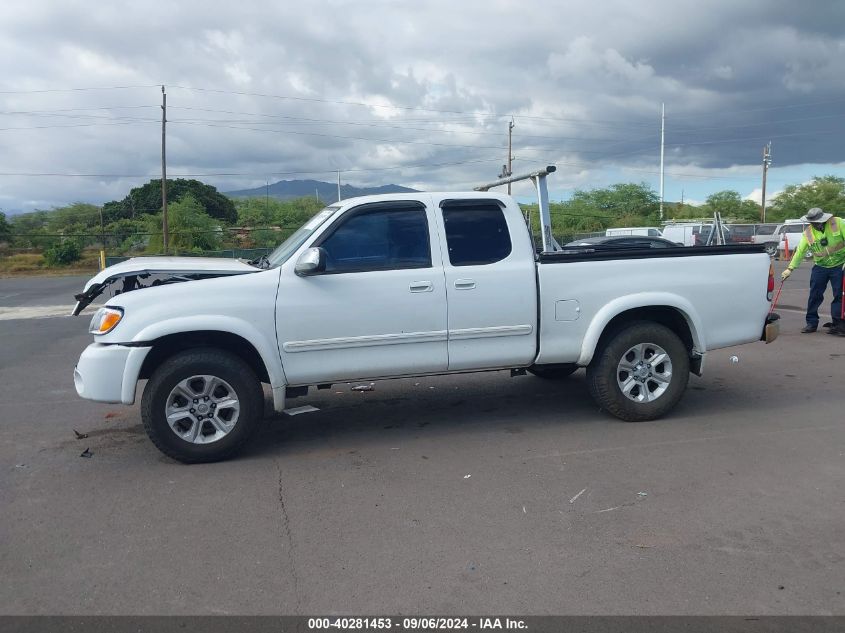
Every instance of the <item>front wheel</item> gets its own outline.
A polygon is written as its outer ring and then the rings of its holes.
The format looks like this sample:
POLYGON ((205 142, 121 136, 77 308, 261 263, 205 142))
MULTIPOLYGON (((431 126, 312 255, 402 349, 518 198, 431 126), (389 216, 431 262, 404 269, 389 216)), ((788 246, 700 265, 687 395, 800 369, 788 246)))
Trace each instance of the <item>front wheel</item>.
POLYGON ((186 350, 166 360, 153 374, 146 386, 142 399, 141 412, 145 430, 152 441, 164 454, 184 463, 212 462, 222 460, 232 456, 241 449, 261 422, 263 415, 263 392, 261 384, 250 366, 240 358, 226 351, 209 348, 186 350))
POLYGON ((651 420, 662 416, 675 406, 685 391, 689 378, 689 357, 686 347, 677 335, 665 326, 651 322, 635 322, 616 332, 604 343, 587 369, 587 377, 591 395, 599 406, 622 420, 633 422, 651 420))
POLYGON ((765 252, 771 257, 775 257, 778 251, 778 247, 777 243, 770 242, 765 244, 765 252))

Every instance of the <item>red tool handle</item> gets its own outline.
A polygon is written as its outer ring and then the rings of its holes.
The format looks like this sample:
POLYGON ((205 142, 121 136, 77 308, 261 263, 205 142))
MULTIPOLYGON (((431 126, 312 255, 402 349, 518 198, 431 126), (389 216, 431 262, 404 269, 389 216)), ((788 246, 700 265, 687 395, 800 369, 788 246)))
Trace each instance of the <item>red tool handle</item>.
MULTIPOLYGON (((776 306, 778 301, 785 282, 785 280, 782 280, 775 297, 770 308, 769 314, 772 314, 776 306)), ((845 294, 845 281, 843 281, 843 294, 845 294)))

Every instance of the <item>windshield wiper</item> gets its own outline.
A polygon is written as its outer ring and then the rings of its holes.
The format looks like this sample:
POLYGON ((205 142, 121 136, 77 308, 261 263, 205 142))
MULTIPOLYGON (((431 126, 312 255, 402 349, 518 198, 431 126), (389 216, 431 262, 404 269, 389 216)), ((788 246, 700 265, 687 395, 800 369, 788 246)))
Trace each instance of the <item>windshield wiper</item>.
POLYGON ((270 265, 269 258, 265 255, 263 255, 258 258, 248 262, 249 264, 258 268, 265 269, 269 269, 270 265))

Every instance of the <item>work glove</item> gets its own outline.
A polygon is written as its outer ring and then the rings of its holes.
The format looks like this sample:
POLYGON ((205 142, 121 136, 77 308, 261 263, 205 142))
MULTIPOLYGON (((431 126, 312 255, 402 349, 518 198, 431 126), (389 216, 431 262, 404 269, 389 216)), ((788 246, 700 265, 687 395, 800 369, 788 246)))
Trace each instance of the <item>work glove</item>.
POLYGON ((786 281, 792 273, 792 269, 788 268, 787 268, 782 272, 781 277, 782 281, 786 281))

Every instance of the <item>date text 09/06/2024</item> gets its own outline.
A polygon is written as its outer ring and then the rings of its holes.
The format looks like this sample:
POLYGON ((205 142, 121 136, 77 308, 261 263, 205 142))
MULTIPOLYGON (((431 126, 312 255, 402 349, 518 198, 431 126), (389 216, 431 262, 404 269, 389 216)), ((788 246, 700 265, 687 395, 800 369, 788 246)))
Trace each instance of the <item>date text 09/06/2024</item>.
POLYGON ((309 630, 328 630, 332 629, 349 630, 389 630, 393 629, 402 630, 469 630, 473 629, 482 630, 525 630, 527 626, 524 620, 518 619, 495 617, 459 618, 451 617, 405 617, 401 619, 385 617, 348 617, 346 618, 309 618, 307 624, 309 630))

